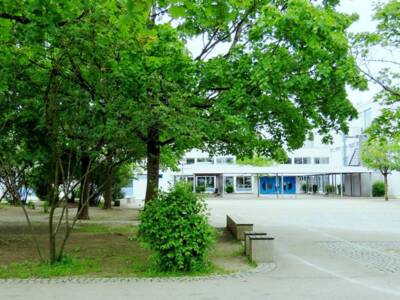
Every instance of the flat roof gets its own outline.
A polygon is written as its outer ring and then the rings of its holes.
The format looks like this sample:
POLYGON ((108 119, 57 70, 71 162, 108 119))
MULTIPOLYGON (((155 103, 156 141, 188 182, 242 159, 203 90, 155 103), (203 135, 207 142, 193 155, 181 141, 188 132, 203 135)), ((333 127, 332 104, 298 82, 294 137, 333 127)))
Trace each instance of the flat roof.
POLYGON ((254 175, 278 175, 305 176, 352 174, 364 174, 373 173, 377 172, 363 167, 345 166, 315 165, 280 165, 264 167, 260 167, 241 165, 219 164, 207 164, 202 165, 189 165, 185 166, 179 171, 173 173, 176 175, 191 175, 195 174, 196 176, 207 175, 249 174, 254 175))

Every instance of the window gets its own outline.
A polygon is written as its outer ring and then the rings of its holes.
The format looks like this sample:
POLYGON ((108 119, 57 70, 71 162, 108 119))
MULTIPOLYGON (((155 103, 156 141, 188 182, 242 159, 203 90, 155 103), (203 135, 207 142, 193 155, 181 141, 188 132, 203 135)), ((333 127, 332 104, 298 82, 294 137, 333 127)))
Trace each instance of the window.
POLYGON ((311 164, 311 158, 309 157, 297 157, 295 158, 294 159, 294 163, 297 164, 311 164))
POLYGON ((197 163, 212 163, 212 164, 214 163, 214 159, 209 157, 205 158, 197 158, 197 163))
POLYGON ((329 157, 317 157, 315 158, 314 159, 314 164, 329 164, 329 157))
POLYGON ((193 158, 186 158, 185 164, 190 165, 190 164, 194 164, 195 163, 195 159, 193 158))
POLYGON ((215 177, 213 176, 200 176, 196 178, 197 182, 197 186, 202 188, 204 192, 212 193, 215 192, 215 177))
POLYGON ((225 188, 225 191, 227 191, 227 187, 229 186, 232 187, 233 190, 234 184, 234 177, 232 176, 227 176, 226 175, 224 184, 225 188))
POLYGON ((234 158, 232 157, 219 157, 216 159, 216 163, 219 164, 233 164, 234 162, 234 158))
POLYGON ((284 163, 287 164, 292 164, 292 158, 288 158, 288 160, 284 163))
POLYGON ((252 190, 252 180, 251 176, 237 176, 236 179, 236 191, 241 192, 251 192, 252 190))

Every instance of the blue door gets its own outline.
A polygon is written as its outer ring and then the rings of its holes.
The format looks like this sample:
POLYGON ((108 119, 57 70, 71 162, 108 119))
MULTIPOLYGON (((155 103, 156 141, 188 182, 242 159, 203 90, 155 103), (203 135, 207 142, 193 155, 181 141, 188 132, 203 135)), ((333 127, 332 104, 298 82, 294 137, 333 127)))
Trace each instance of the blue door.
MULTIPOLYGON (((278 177, 274 176, 272 177, 260 177, 260 194, 274 194, 278 193, 281 194, 282 192, 282 177, 278 177)), ((296 177, 292 176, 287 176, 289 177, 283 177, 283 193, 286 194, 296 194, 296 177)))
POLYGON ((272 194, 281 193, 281 182, 280 177, 278 177, 278 181, 277 183, 277 179, 274 175, 274 177, 260 177, 260 194, 272 194), (278 187, 277 185, 278 182, 278 187))
POLYGON ((284 194, 296 194, 296 177, 291 176, 289 177, 285 177, 283 178, 283 182, 284 194))

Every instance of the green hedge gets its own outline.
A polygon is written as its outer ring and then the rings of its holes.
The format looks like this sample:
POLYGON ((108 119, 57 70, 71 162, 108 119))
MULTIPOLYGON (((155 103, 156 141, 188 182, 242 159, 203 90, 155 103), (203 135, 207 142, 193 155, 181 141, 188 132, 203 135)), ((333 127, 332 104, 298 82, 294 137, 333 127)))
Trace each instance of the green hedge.
POLYGON ((234 192, 234 188, 232 184, 228 184, 226 187, 226 192, 229 193, 233 193, 234 192))
POLYGON ((373 197, 383 197, 385 192, 384 191, 384 183, 381 181, 376 181, 378 182, 374 182, 372 188, 372 193, 373 197))
POLYGON ((208 265, 207 257, 208 251, 214 240, 214 230, 209 226, 206 208, 205 204, 201 197, 191 191, 191 187, 183 183, 178 183, 169 193, 159 192, 158 197, 147 204, 140 216, 141 220, 140 231, 140 239, 144 245, 155 252, 156 260, 157 265, 161 271, 175 272, 184 271, 184 272, 204 270, 208 265))

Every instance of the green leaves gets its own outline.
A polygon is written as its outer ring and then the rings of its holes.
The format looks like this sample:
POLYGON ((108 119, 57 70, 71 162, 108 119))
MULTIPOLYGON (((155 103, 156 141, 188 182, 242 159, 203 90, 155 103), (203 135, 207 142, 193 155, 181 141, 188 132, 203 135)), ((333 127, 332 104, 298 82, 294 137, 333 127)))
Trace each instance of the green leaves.
POLYGON ((141 234, 140 239, 146 246, 155 251, 157 260, 158 267, 163 271, 199 271, 207 265, 207 253, 213 241, 213 232, 208 223, 205 204, 201 198, 192 192, 190 187, 182 183, 178 183, 170 192, 166 193, 160 192, 157 197, 150 202, 140 216, 141 220, 140 230, 141 234))
POLYGON ((361 158, 363 163, 368 167, 374 169, 379 170, 383 173, 389 173, 392 171, 400 171, 400 136, 399 132, 391 133, 380 126, 380 122, 382 121, 382 117, 374 121, 371 126, 367 129, 366 133, 368 134, 368 140, 363 143, 361 149, 361 158))

